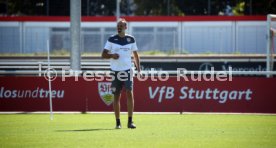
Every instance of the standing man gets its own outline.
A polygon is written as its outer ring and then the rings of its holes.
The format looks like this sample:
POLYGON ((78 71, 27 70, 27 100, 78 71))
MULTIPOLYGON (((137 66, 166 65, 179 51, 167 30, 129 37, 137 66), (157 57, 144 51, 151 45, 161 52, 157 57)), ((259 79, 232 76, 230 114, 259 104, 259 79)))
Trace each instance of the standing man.
POLYGON ((114 77, 114 81, 113 79, 111 87, 114 95, 114 100, 113 105, 116 121, 116 129, 121 129, 120 114, 120 105, 121 91, 123 87, 125 87, 127 100, 128 118, 128 128, 134 129, 137 126, 132 121, 134 106, 133 85, 132 68, 132 62, 131 58, 133 53, 134 58, 134 62, 139 75, 140 71, 140 61, 139 56, 137 52, 138 49, 134 37, 129 35, 125 32, 127 28, 127 23, 125 19, 119 19, 117 23, 117 30, 118 34, 111 36, 106 43, 104 49, 102 53, 102 58, 110 59, 111 73, 114 77))

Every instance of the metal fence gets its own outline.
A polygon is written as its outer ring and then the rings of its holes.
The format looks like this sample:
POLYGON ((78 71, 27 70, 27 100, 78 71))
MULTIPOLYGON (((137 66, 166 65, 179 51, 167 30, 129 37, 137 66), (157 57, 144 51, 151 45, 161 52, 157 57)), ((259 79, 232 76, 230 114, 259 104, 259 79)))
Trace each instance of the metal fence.
MULTIPOLYGON (((129 34, 133 35, 136 39, 139 50, 144 51, 154 50, 167 52, 182 53, 218 53, 222 54, 229 53, 247 53, 262 54, 266 53, 266 21, 247 21, 243 22, 225 21, 219 22, 130 22, 128 29, 129 34)), ((67 22, 0 22, 0 53, 37 53, 46 52, 46 41, 50 39, 50 51, 70 51, 70 24, 67 22)), ((108 37, 116 33, 115 22, 87 22, 82 23, 81 40, 81 52, 101 52, 108 37)))

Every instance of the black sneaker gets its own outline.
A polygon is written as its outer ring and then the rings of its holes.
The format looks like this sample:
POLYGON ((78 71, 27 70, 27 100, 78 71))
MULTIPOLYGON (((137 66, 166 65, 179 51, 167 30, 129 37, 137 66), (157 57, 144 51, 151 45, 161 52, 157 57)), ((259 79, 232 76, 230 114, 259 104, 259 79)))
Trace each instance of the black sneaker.
POLYGON ((135 129, 136 127, 136 125, 132 122, 130 123, 128 123, 128 128, 135 129))
POLYGON ((115 129, 121 129, 121 125, 116 125, 115 129))

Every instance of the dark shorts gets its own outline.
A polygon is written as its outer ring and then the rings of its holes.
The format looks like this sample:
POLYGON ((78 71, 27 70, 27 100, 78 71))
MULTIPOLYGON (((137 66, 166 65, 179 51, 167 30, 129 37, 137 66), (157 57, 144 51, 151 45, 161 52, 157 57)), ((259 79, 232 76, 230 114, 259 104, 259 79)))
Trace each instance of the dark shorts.
POLYGON ((123 71, 111 71, 111 75, 114 77, 114 81, 113 79, 111 87, 113 94, 120 94, 121 91, 124 86, 126 90, 128 90, 132 91, 133 87, 133 79, 131 75, 131 70, 127 70, 123 71))

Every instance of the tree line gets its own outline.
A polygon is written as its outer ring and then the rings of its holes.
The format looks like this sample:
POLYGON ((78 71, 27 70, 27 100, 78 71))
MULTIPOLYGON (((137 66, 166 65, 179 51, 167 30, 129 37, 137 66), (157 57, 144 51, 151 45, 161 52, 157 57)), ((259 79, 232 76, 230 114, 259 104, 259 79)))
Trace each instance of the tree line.
MULTIPOLYGON (((269 13, 276 13, 275 5, 276 0, 121 0, 120 5, 120 11, 121 15, 130 16, 174 16, 197 15, 265 15, 269 13)), ((70 16, 70 0, 0 0, 0 15, 5 16, 12 16, 10 15, 23 16, 27 15, 36 16, 70 16)), ((81 0, 82 4, 82 16, 114 16, 116 13, 116 0, 81 0)))

